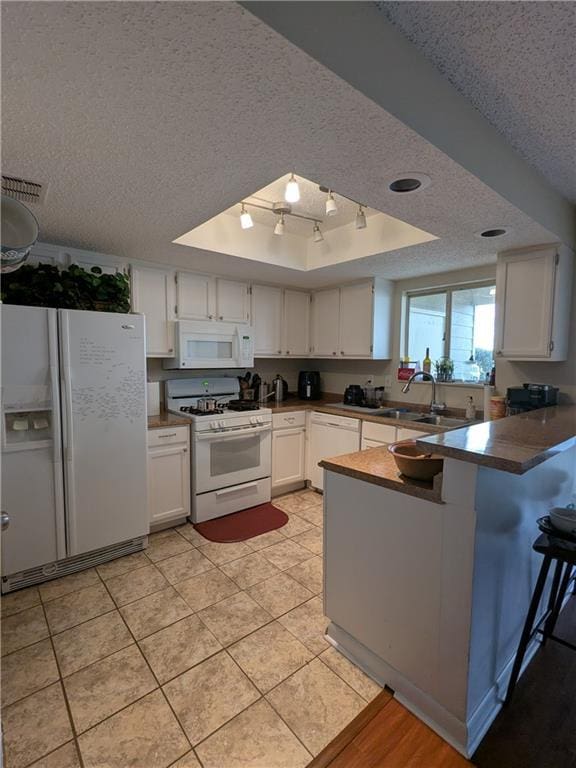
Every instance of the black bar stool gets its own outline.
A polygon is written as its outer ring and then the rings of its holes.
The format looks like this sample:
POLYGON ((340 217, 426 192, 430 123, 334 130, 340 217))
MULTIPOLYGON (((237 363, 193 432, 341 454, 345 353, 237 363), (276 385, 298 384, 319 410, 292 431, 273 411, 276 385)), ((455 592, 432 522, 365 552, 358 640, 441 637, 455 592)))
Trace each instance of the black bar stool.
POLYGON ((538 520, 539 528, 544 531, 533 544, 533 549, 544 557, 532 597, 516 655, 508 687, 505 704, 509 703, 518 679, 528 645, 536 634, 542 635, 542 646, 548 640, 552 640, 576 652, 576 645, 554 635, 555 626, 570 583, 576 576, 571 574, 576 562, 576 539, 569 535, 554 531, 551 527, 548 517, 538 520), (552 561, 556 562, 547 608, 541 618, 534 624, 552 561))

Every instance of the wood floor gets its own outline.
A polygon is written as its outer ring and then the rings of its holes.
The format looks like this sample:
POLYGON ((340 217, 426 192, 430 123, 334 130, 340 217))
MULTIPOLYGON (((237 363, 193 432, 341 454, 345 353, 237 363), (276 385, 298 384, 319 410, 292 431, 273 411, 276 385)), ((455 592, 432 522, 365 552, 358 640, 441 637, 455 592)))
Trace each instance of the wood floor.
POLYGON ((389 691, 385 690, 310 763, 308 768, 471 768, 472 764, 392 697, 389 691))

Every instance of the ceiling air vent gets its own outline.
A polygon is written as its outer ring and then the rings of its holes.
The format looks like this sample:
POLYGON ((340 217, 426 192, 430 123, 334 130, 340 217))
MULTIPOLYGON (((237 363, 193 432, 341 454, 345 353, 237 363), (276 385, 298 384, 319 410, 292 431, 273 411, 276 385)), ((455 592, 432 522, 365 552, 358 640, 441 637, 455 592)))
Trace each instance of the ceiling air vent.
POLYGON ((47 185, 18 177, 2 174, 2 194, 6 195, 25 203, 35 203, 40 204, 44 202, 47 189, 47 185))

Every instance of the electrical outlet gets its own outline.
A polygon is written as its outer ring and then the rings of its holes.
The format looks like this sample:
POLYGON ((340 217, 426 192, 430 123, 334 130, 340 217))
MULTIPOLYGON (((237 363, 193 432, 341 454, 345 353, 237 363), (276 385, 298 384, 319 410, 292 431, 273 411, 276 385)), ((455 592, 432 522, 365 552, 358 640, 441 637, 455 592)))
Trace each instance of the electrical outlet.
POLYGON ((391 375, 388 375, 384 376, 384 385, 385 389, 391 389, 392 383, 392 377, 391 375))
POLYGON ((373 385, 374 383, 374 378, 372 375, 367 377, 366 382, 367 385, 373 385))

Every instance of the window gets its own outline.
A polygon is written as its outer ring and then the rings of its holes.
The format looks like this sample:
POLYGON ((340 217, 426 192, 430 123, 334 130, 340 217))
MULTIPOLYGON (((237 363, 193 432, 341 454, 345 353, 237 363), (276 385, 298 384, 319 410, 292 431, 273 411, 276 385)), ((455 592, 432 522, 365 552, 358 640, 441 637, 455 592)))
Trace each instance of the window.
POLYGON ((453 377, 455 381, 475 383, 484 381, 493 366, 495 283, 479 283, 473 285, 457 286, 430 291, 407 293, 407 306, 405 344, 405 353, 411 361, 418 361, 421 365, 428 346, 433 364, 431 372, 435 372, 435 363, 442 357, 450 358, 453 363, 453 377))

